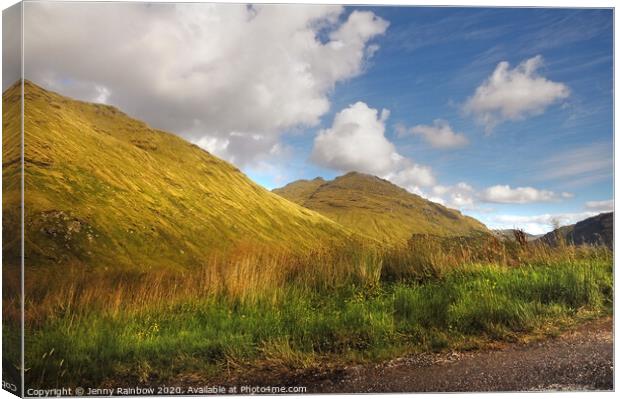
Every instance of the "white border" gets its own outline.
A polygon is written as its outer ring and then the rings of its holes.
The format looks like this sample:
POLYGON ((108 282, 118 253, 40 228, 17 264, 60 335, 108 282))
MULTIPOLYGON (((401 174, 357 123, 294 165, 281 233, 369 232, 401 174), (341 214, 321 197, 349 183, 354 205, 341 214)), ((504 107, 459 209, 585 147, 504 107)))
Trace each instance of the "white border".
MULTIPOLYGON (((368 0, 355 1, 351 0, 312 0, 302 1, 298 0, 276 1, 269 1, 259 0, 252 3, 332 4, 359 5, 443 6, 497 7, 550 7, 573 8, 615 8, 614 0, 592 0, 588 1, 568 0, 522 0, 518 1, 510 0, 503 1, 475 0, 423 0, 419 1, 411 0, 392 0, 388 1, 368 0)), ((614 392, 586 392, 584 393, 471 393, 456 394, 461 398, 476 398, 483 394, 485 398, 516 398, 520 397, 531 398, 545 397, 564 398, 607 398, 616 397, 614 392)), ((620 144, 615 140, 617 103, 615 85, 618 75, 615 65, 615 55, 618 44, 618 36, 615 27, 615 14, 614 17, 614 80, 613 84, 614 92, 614 154, 620 148, 620 144)), ((438 395, 451 395, 449 394, 376 394, 386 398, 398 398, 415 396, 421 398, 434 398, 438 395)), ((324 398, 328 397, 351 398, 357 398, 361 394, 351 395, 324 395, 304 395, 298 397, 311 398, 324 398)), ((617 196, 618 165, 614 162, 614 201, 617 196)), ((17 3, 15 0, 0 0, 0 5, 3 10, 17 3)), ((5 391, 0 389, 0 399, 16 397, 5 391)), ((614 237, 619 237, 620 229, 617 223, 614 223, 614 237)), ((242 1, 220 0, 219 3, 245 3, 242 1)), ((618 346, 614 344, 614 359, 618 359, 618 346)), ((616 300, 614 290, 614 314, 616 314, 618 304, 616 300)), ((22 38, 22 75, 24 71, 23 56, 23 35, 22 38)), ((151 0, 148 2, 172 2, 164 0, 151 0)), ((88 1, 93 2, 98 0, 62 0, 66 1, 88 1)), ((206 2, 197 0, 185 0, 184 2, 206 2)), ((614 320, 614 341, 615 343, 616 320, 614 320)), ((619 263, 615 257, 615 271, 619 263)), ((236 396, 235 397, 249 398, 252 396, 236 396)), ((22 250, 23 248, 23 225, 22 227, 22 250)), ((22 191, 23 189, 23 172, 22 174, 22 191)), ((22 207, 22 224, 23 222, 23 205, 22 207)), ((22 30, 23 28, 23 12, 22 14, 22 30)), ((1 31, 1 17, 0 19, 0 33, 1 31)), ((296 395, 287 395, 288 398, 296 395)), ((0 261, 2 256, 0 251, 0 261)), ((136 0, 140 2, 146 1, 136 0)))

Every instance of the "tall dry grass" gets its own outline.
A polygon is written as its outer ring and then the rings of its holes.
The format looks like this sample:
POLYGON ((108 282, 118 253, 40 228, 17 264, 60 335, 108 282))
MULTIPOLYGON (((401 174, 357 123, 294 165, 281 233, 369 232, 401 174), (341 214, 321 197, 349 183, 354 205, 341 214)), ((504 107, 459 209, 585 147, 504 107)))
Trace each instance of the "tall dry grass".
MULTIPOLYGON (((93 270, 78 264, 68 265, 61 269, 27 269, 25 282, 26 296, 26 325, 38 325, 50 318, 69 315, 80 315, 86 312, 102 312, 114 316, 156 306, 166 306, 191 300, 214 299, 246 304, 270 299, 275 303, 285 288, 296 287, 300 289, 319 291, 335 290, 348 285, 369 289, 379 286, 381 282, 422 281, 439 278, 460 266, 472 264, 489 264, 512 267, 519 265, 547 265, 569 262, 583 258, 610 259, 610 253, 606 248, 590 246, 577 247, 564 244, 553 247, 543 243, 534 243, 523 240, 507 241, 488 235, 476 237, 439 237, 427 235, 413 236, 406 245, 395 248, 380 248, 355 244, 318 248, 303 254, 250 245, 240 246, 225 255, 217 254, 192 270, 93 270)), ((10 317, 19 317, 18 301, 4 303, 4 313, 10 317)))
MULTIPOLYGON (((80 315, 86 312, 103 312, 113 316, 159 305, 169 306, 176 302, 206 299, 221 299, 234 303, 251 303, 271 297, 275 301, 283 288, 295 286, 311 290, 324 290, 351 284, 366 286, 377 286, 381 278, 382 253, 379 249, 356 244, 318 248, 303 254, 277 249, 247 245, 237 247, 226 255, 216 254, 203 264, 187 270, 169 269, 147 270, 94 270, 79 264, 71 264, 54 270, 29 268, 25 282, 26 306, 25 320, 27 325, 37 325, 52 317, 70 314, 80 315)), ((19 299, 11 303, 5 303, 5 313, 19 316, 19 299)))
MULTIPOLYGON (((261 359, 301 368, 323 354, 378 357, 396 355, 409 345, 426 350, 456 345, 464 335, 501 337, 564 318, 578 317, 581 308, 594 315, 607 311, 612 297, 611 254, 605 247, 552 247, 521 241, 509 242, 487 237, 449 239, 427 236, 413 238, 407 245, 397 248, 368 247, 358 244, 319 248, 302 254, 249 245, 232 249, 228 255, 216 254, 193 270, 95 270, 76 264, 56 269, 28 269, 26 281, 26 354, 29 385, 40 387, 61 386, 69 381, 98 385, 112 376, 127 376, 141 383, 175 377, 179 372, 203 372, 207 368, 216 373, 225 364, 261 359)), ((4 302, 5 311, 17 303, 4 302)), ((10 314, 19 315, 17 307, 10 314)), ((9 322, 3 326, 11 332, 9 322)))
POLYGON ((463 265, 476 264, 489 264, 510 267, 533 265, 547 265, 570 262, 580 259, 611 259, 611 251, 604 246, 586 245, 575 246, 569 245, 564 240, 558 239, 556 246, 540 241, 527 241, 524 231, 516 230, 514 240, 501 239, 489 234, 482 234, 477 236, 457 237, 445 237, 422 234, 413 236, 406 245, 391 249, 383 253, 382 279, 389 281, 412 280, 422 281, 431 278, 440 278, 448 272, 463 265))

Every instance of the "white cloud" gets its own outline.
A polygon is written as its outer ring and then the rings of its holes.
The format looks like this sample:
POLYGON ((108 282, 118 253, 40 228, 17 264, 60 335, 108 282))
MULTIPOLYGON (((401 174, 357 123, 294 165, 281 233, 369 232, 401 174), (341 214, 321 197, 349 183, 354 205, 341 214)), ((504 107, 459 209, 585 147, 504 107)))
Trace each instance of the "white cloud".
POLYGON ((389 111, 384 109, 380 113, 363 102, 357 102, 337 113, 331 127, 320 131, 315 139, 311 159, 317 164, 343 172, 356 171, 372 174, 385 178, 413 192, 419 191, 419 186, 429 186, 435 184, 435 178, 430 167, 417 164, 397 152, 395 147, 385 136, 385 122, 389 116, 389 111))
POLYGON ((585 207, 586 209, 598 212, 610 212, 614 210, 614 201, 612 200, 606 200, 602 201, 589 201, 585 203, 585 207))
POLYGON ((462 211, 473 211, 485 213, 495 212, 490 208, 484 207, 481 203, 518 204, 526 204, 540 202, 545 202, 560 201, 568 198, 572 198, 574 194, 566 192, 558 193, 548 190, 537 189, 530 187, 520 187, 512 188, 508 185, 496 185, 479 190, 465 182, 460 182, 454 185, 436 185, 420 195, 430 200, 452 208, 458 209, 462 211))
POLYGON ((199 144, 212 143, 216 153, 241 164, 250 162, 263 151, 270 151, 285 130, 316 125, 330 107, 328 95, 335 85, 362 73, 367 60, 378 48, 369 41, 385 32, 389 24, 369 11, 354 11, 347 16, 342 6, 208 4, 204 3, 175 4, 153 3, 36 3, 28 3, 25 8, 25 35, 27 64, 26 77, 51 89, 85 100, 102 99, 159 128, 176 132, 199 144), (257 145, 251 153, 241 137, 259 137, 248 142, 257 145))
POLYGON ((435 184, 436 180, 431 168, 430 167, 417 164, 405 158, 396 168, 396 171, 386 174, 385 178, 407 189, 412 192, 419 194, 419 187, 426 187, 435 184))
POLYGON ((430 199, 452 208, 463 210, 470 210, 476 208, 476 199, 477 194, 472 186, 464 182, 460 182, 452 186, 437 185, 432 188, 430 199))
POLYGON ((521 204, 537 202, 549 202, 558 200, 560 198, 565 198, 571 195, 570 193, 563 193, 559 195, 553 191, 536 189, 531 187, 520 187, 512 188, 508 185, 496 185, 487 188, 479 194, 482 201, 496 203, 506 203, 521 204))
POLYGON ((255 133, 248 133, 232 132, 225 138, 221 138, 210 136, 203 137, 195 142, 196 144, 210 152, 216 154, 220 157, 228 160, 237 165, 251 164, 256 167, 260 162, 268 161, 277 161, 280 156, 288 155, 289 149, 277 140, 277 137, 255 133))
POLYGON ((542 56, 538 55, 522 62, 511 70, 509 63, 505 61, 499 63, 491 76, 478 87, 473 96, 469 98, 464 105, 464 111, 475 116, 479 123, 483 124, 489 133, 494 126, 506 120, 519 120, 531 115, 542 114, 548 106, 569 96, 570 90, 565 84, 551 81, 539 75, 537 71, 543 64, 542 56))
POLYGON ((385 175, 394 169, 395 165, 401 162, 402 158, 396 151, 395 147, 385 136, 385 120, 389 114, 386 110, 382 111, 380 116, 376 109, 369 108, 364 102, 357 102, 336 114, 331 128, 321 130, 315 139, 312 159, 319 164, 345 172, 353 170, 379 175, 385 175))
POLYGON ((464 134, 455 132, 446 120, 436 119, 433 123, 433 125, 417 125, 403 132, 401 127, 397 127, 397 130, 400 136, 410 133, 411 134, 420 136, 434 148, 449 149, 462 147, 468 144, 468 141, 464 134))
POLYGON ((531 234, 543 234, 547 232, 552 231, 555 227, 569 225, 590 217, 594 216, 598 213, 592 212, 579 212, 577 213, 546 214, 526 216, 518 215, 496 215, 491 217, 487 224, 490 227, 496 229, 502 229, 519 228, 531 234))
POLYGON ((105 87, 104 86, 96 85, 95 87, 96 95, 94 99, 93 98, 93 102, 97 103, 101 103, 103 104, 107 103, 110 95, 110 91, 105 87))

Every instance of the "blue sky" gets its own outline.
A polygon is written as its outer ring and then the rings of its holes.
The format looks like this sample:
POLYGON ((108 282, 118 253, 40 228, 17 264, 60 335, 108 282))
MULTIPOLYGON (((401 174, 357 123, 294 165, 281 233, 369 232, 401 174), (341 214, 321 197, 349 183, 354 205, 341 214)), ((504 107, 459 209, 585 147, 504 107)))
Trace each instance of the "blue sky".
MULTIPOLYGON (((571 193, 571 198, 515 204, 479 203, 475 208, 462 211, 496 227, 523 226, 536 233, 551 229, 543 215, 557 216, 560 222, 584 217, 584 213, 608 209, 600 203, 598 209, 591 202, 613 199, 612 14, 610 10, 549 9, 407 8, 384 7, 371 10, 391 24, 385 34, 375 41, 381 47, 369 61, 363 74, 337 85, 331 96, 331 110, 323 116, 321 126, 329 126, 338 111, 360 100, 375 108, 388 108, 390 112, 385 134, 396 146, 400 153, 432 168, 441 184, 450 185, 466 182, 478 190, 495 184, 571 193), (489 76, 500 62, 507 61, 512 67, 539 54, 545 61, 538 73, 551 81, 563 83, 571 90, 568 97, 551 104, 540 114, 500 123, 489 133, 469 115, 463 114, 462 105, 489 76), (434 119, 445 119, 456 132, 462 132, 470 142, 466 147, 447 150, 434 148, 418 137, 399 137, 394 125, 431 125, 434 119), (533 217, 530 222, 518 218, 496 220, 497 215, 533 217), (572 173, 560 173, 567 165, 574 165, 572 173), (599 166, 590 168, 588 162, 602 161, 599 166)), ((284 180, 320 176, 332 179, 341 172, 317 166, 309 160, 317 127, 285 136, 284 142, 294 148, 294 158, 284 180)), ((268 188, 283 184, 275 175, 249 169, 248 174, 268 188)))
POLYGON ((339 6, 110 3, 26 3, 24 13, 25 77, 43 86, 78 99, 111 104, 155 127, 173 132, 234 164, 269 190, 298 179, 331 178, 352 170, 378 175, 415 193, 478 218, 492 228, 519 227, 536 234, 551 230, 553 223, 569 224, 613 208, 612 11, 597 9, 377 7, 343 7, 339 6))

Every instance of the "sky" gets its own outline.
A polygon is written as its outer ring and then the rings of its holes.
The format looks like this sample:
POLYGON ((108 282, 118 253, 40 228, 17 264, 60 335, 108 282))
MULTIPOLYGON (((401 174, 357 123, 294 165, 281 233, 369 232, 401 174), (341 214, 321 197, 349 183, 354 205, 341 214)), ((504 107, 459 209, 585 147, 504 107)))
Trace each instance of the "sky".
POLYGON ((171 131, 238 166, 251 178, 270 190, 298 179, 332 178, 352 170, 377 175, 422 196, 475 217, 491 228, 522 228, 535 235, 551 230, 555 224, 568 224, 613 208, 613 15, 610 9, 467 8, 123 3, 26 3, 24 11, 24 76, 41 86, 78 99, 111 104, 155 127, 171 131))

